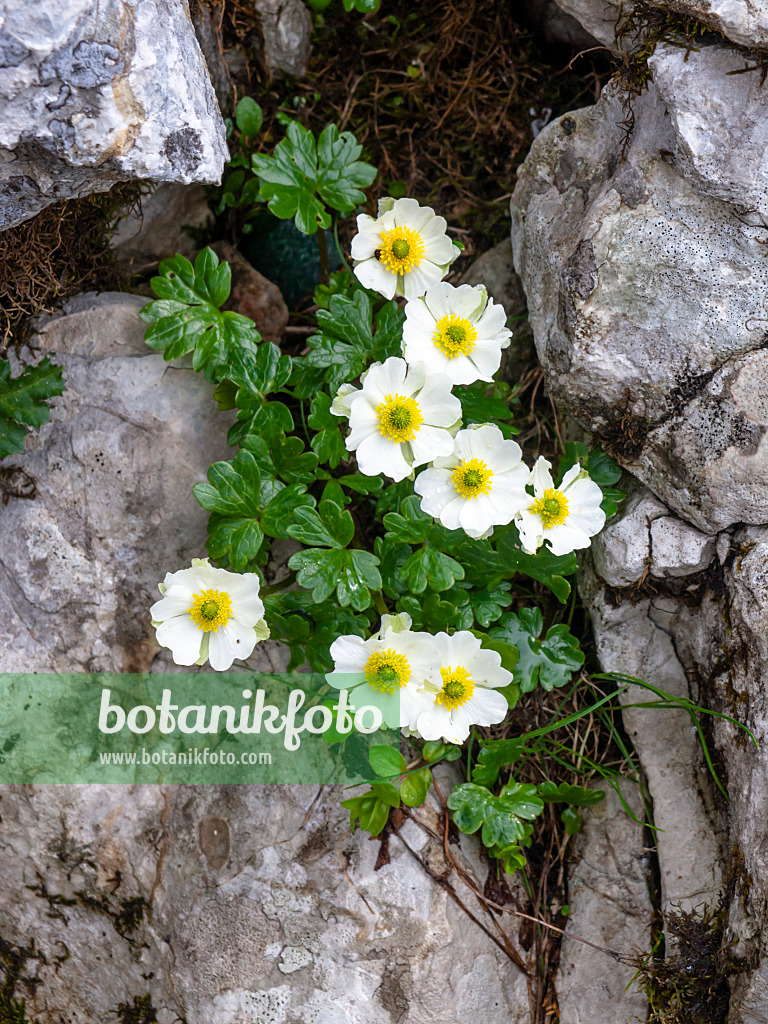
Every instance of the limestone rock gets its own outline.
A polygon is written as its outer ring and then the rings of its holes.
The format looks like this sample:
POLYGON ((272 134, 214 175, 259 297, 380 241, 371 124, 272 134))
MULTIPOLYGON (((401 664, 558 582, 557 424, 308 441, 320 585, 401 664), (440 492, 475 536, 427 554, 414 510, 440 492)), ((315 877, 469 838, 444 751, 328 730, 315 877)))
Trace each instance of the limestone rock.
MULTIPOLYGON (((687 714, 681 709, 650 709, 627 706, 623 713, 624 725, 638 753, 652 800, 660 870, 663 908, 679 902, 686 909, 717 899, 722 883, 723 823, 719 816, 695 731, 687 714)), ((632 603, 628 599, 617 605, 609 600, 589 565, 584 565, 578 587, 592 618, 598 657, 604 672, 617 672, 643 679, 675 696, 696 699, 697 694, 691 694, 685 671, 677 655, 671 624, 680 605, 665 595, 632 603)), ((641 703, 654 697, 633 683, 620 699, 626 705, 641 703)))
MULTIPOLYGON (((26 998, 28 1014, 46 1024, 55 1020, 106 1021, 120 1009, 147 1000, 160 1024, 231 1024, 300 1021, 423 1024, 451 1024, 479 1013, 488 1024, 527 1024, 529 1014, 525 979, 408 852, 396 836, 389 838, 390 864, 373 871, 380 844, 358 834, 351 837, 338 789, 303 786, 159 786, 13 787, 4 791, 0 841, 6 883, 0 901, 4 940, 30 952, 24 976, 36 976, 37 985, 16 992, 26 998)), ((409 821, 402 835, 415 852, 428 855, 426 833, 409 821)), ((434 806, 421 811, 431 826, 438 825, 434 806)), ((471 872, 478 862, 455 851, 471 872)), ((472 904, 472 895, 459 883, 459 897, 472 904)))
MULTIPOLYGON (((195 501, 191 487, 205 478, 210 462, 231 457, 225 438, 230 419, 217 411, 209 386, 193 369, 167 363, 143 344, 145 325, 137 315, 146 300, 135 295, 85 294, 70 301, 63 314, 46 320, 30 343, 63 364, 67 391, 53 403, 51 422, 27 442, 27 451, 6 461, 10 468, 20 467, 34 483, 38 494, 31 500, 11 498, 0 510, 0 671, 146 671, 158 654, 147 613, 163 576, 205 555, 207 513, 195 501)), ((284 666, 276 645, 266 641, 255 649, 263 671, 284 666)))
POLYGON ((618 91, 609 87, 596 106, 565 115, 538 136, 520 172, 512 206, 514 260, 528 297, 531 324, 552 394, 586 426, 612 430, 626 445, 630 469, 677 514, 705 532, 714 533, 736 522, 761 523, 768 519, 768 456, 761 363, 767 321, 764 305, 768 277, 763 228, 757 226, 767 193, 754 146, 762 151, 758 121, 768 113, 768 99, 747 76, 727 74, 743 66, 742 58, 716 46, 688 55, 673 47, 659 47, 653 60, 654 82, 633 103, 635 126, 623 155, 625 111, 618 91), (724 110, 732 104, 737 112, 754 106, 754 115, 726 123, 724 110))
POLYGON ((220 259, 230 264, 232 275, 232 291, 228 300, 222 308, 250 317, 264 340, 280 345, 282 341, 289 316, 286 304, 278 287, 251 266, 245 258, 232 246, 225 242, 217 242, 212 247, 220 259))
POLYGON ((653 521, 650 528, 651 550, 650 573, 657 577, 684 577, 703 570, 709 565, 715 555, 716 537, 704 534, 687 524, 671 516, 664 516, 653 521))
MULTIPOLYGON (((747 48, 765 48, 768 44, 768 2, 764 0, 663 0, 651 0, 653 6, 669 10, 702 23, 721 33, 734 43, 747 48)), ((621 5, 619 0, 557 0, 560 7, 576 19, 598 40, 609 47, 614 45, 614 26, 619 16, 621 5)))
MULTIPOLYGON (((610 960, 608 956, 578 941, 577 936, 625 955, 650 948, 653 909, 649 893, 649 867, 642 826, 628 816, 615 791, 605 786, 607 799, 584 812, 584 826, 574 851, 574 862, 569 873, 569 898, 570 912, 562 948, 557 983, 560 1024, 629 1024, 647 1017, 647 999, 635 985, 625 992, 635 973, 633 969, 610 960)), ((622 796, 639 821, 643 821, 644 811, 637 787, 630 782, 622 786, 622 796)))
POLYGON ((576 18, 565 12, 555 0, 520 0, 519 5, 521 22, 542 37, 543 41, 550 45, 570 46, 581 50, 595 45, 597 41, 582 26, 576 18))
POLYGON ((203 185, 180 185, 173 183, 162 183, 152 194, 142 197, 139 208, 119 222, 110 242, 119 260, 128 272, 134 274, 144 273, 156 266, 163 259, 178 253, 192 259, 198 247, 188 229, 205 227, 212 217, 203 185))
POLYGON ((619 16, 619 5, 613 0, 557 0, 559 7, 583 26, 590 35, 596 40, 609 48, 615 48, 615 34, 614 30, 619 16))
POLYGON ((4 112, 0 129, 0 230, 22 222, 51 203, 110 189, 115 182, 136 178, 157 181, 218 182, 228 156, 223 122, 184 0, 76 0, 66 3, 38 0, 6 0, 0 31, 0 101, 4 112))
POLYGON ((639 581, 651 561, 650 531, 653 521, 667 514, 668 509, 645 488, 641 488, 629 497, 620 517, 609 523, 593 541, 591 550, 596 571, 612 587, 627 587, 639 581))
POLYGON ((255 11, 261 30, 264 43, 264 61, 269 72, 298 77, 305 76, 311 50, 310 41, 312 22, 309 12, 301 0, 254 0, 255 11))

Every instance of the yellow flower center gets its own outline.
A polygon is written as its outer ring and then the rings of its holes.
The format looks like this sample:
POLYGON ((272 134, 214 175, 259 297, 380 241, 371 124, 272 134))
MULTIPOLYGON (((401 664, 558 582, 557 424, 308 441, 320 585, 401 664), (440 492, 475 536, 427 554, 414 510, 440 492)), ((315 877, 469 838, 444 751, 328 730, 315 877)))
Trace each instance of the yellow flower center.
POLYGON ((490 485, 493 474, 484 461, 474 458, 459 464, 452 472, 452 482, 457 493, 465 499, 470 500, 478 497, 482 494, 488 494, 491 489, 490 485))
POLYGON ((194 595, 193 603, 188 610, 193 623, 201 630, 205 632, 217 632, 219 627, 225 627, 232 616, 231 607, 231 599, 227 593, 210 589, 194 595))
POLYGON ((425 249, 423 241, 419 233, 405 226, 381 232, 379 247, 376 251, 376 256, 388 271, 396 275, 407 274, 419 266, 424 257, 425 249))
POLYGON ((435 703, 440 705, 451 711, 470 701, 475 688, 475 684, 468 672, 463 666, 440 668, 443 683, 442 689, 435 699, 435 703))
POLYGON ((467 355, 474 349, 477 338, 477 331, 469 320, 450 314, 439 319, 436 323, 436 328, 433 338, 436 347, 442 351, 444 355, 451 359, 461 355, 467 355))
POLYGON ((394 693, 406 685, 411 675, 411 669, 405 656, 391 648, 371 654, 366 663, 364 670, 366 680, 371 688, 380 693, 394 693))
POLYGON ((569 508, 567 498, 563 492, 549 487, 544 492, 543 496, 535 500, 529 507, 528 512, 539 516, 545 529, 549 529, 555 526, 561 525, 567 520, 569 508))
POLYGON ((419 406, 413 398, 390 394, 385 397, 385 401, 376 407, 380 433, 394 443, 400 443, 412 440, 416 435, 424 420, 419 406))

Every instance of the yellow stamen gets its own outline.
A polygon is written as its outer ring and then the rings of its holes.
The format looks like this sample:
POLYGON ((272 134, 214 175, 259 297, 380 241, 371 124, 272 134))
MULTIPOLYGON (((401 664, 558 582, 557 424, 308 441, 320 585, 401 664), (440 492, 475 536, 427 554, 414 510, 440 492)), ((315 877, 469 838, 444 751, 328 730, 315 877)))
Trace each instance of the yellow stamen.
POLYGON ((405 226, 381 232, 380 244, 376 252, 377 258, 389 272, 397 275, 406 274, 417 268, 424 258, 425 249, 423 241, 419 233, 405 226))
POLYGON ((484 461, 473 458, 459 464, 452 472, 452 482, 457 493, 465 499, 470 500, 490 492, 493 473, 484 461))
POLYGON ((366 680, 371 688, 380 693, 394 693, 406 685, 410 678, 411 674, 410 666, 405 656, 391 648, 371 654, 367 661, 364 669, 366 680))
POLYGON ((388 394, 383 402, 376 407, 380 433, 394 443, 401 443, 412 440, 416 435, 424 420, 419 406, 414 399, 406 396, 388 394))
POLYGON ((468 354, 474 349, 477 338, 477 331, 468 319, 451 314, 442 317, 436 323, 436 329, 433 335, 433 342, 449 359, 468 354))
POLYGON ((217 632, 219 627, 225 627, 232 616, 231 607, 231 599, 227 593, 210 589, 194 595, 193 602, 188 611, 193 623, 201 630, 205 632, 217 632))
POLYGON ((543 496, 535 500, 529 507, 528 511, 540 517, 545 530, 565 523, 568 516, 569 507, 567 498, 563 492, 549 487, 544 492, 543 496))
POLYGON ((463 666, 441 668, 440 670, 443 681, 443 687, 435 699, 435 703, 440 705, 451 711, 461 706, 470 700, 474 691, 475 684, 468 672, 463 666))

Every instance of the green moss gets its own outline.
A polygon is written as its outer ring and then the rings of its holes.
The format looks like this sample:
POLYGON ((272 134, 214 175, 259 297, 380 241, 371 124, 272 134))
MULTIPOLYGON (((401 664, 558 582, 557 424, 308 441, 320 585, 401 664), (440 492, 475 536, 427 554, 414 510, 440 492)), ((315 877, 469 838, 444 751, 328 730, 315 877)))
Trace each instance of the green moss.
POLYGON ((142 997, 134 997, 132 1003, 121 1003, 115 1011, 119 1024, 157 1024, 156 1011, 152 1004, 151 995, 147 994, 142 997))
POLYGON ((729 979, 749 968, 748 961, 733 954, 730 943, 725 940, 726 898, 722 897, 716 907, 712 908, 705 904, 689 912, 681 909, 670 910, 663 914, 666 942, 660 942, 653 952, 636 957, 633 964, 637 969, 637 977, 649 1001, 648 1024, 726 1024, 729 1005, 729 979))
POLYGON ((0 1024, 35 1024, 27 1014, 24 999, 16 999, 16 993, 19 985, 24 983, 22 972, 27 962, 39 958, 33 947, 27 948, 15 945, 0 938, 0 1024))

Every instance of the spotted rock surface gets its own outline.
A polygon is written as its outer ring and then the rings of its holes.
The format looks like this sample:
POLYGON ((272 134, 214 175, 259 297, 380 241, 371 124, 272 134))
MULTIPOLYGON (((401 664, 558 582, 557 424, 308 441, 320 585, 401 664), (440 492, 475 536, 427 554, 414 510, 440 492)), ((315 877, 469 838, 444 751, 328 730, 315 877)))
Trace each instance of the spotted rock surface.
POLYGON ((51 203, 107 190, 118 181, 133 179, 183 182, 218 182, 228 156, 224 125, 185 0, 22 0, 6 0, 0 18, 0 105, 4 111, 0 128, 0 230, 21 223, 51 203))
POLYGON ((763 368, 765 361, 768 228, 763 228, 768 180, 763 154, 768 98, 754 76, 728 74, 744 65, 741 57, 720 46, 688 54, 677 48, 659 47, 650 62, 654 78, 647 91, 632 101, 636 127, 628 138, 621 124, 627 117, 619 90, 610 86, 595 106, 564 115, 539 135, 520 171, 512 203, 514 262, 525 286, 536 344, 553 393, 582 424, 618 441, 626 465, 671 509, 702 531, 712 533, 738 522, 768 522, 768 404, 763 368))

